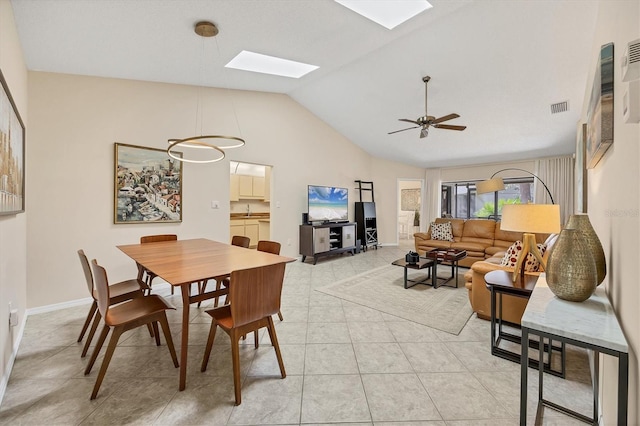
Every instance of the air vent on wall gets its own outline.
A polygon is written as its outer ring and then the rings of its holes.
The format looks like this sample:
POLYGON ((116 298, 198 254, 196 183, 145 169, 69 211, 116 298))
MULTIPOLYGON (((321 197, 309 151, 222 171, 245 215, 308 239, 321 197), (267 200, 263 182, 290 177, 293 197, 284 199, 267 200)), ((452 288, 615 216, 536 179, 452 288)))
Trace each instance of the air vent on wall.
POLYGON ((627 82, 636 80, 640 78, 640 39, 629 42, 621 59, 622 81, 627 82))
POLYGON ((551 105, 551 114, 555 114, 565 112, 569 110, 569 105, 568 101, 564 101, 552 104, 551 105))

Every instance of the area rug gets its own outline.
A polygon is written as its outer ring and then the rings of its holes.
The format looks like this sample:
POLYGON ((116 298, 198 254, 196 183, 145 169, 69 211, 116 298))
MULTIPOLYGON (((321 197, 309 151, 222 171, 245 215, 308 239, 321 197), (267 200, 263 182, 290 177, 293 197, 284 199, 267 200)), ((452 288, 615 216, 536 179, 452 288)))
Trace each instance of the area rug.
MULTIPOLYGON (((427 285, 419 284, 404 290, 403 281, 403 268, 392 265, 386 265, 315 290, 395 316, 418 323, 449 333, 458 335, 473 313, 470 304, 464 284, 464 269, 459 275, 457 288, 447 286, 456 284, 454 280, 436 289, 427 285)), ((426 277, 426 270, 416 271, 409 270, 409 279, 416 278, 421 279, 426 277)), ((451 273, 450 267, 441 267, 438 276, 451 273)))

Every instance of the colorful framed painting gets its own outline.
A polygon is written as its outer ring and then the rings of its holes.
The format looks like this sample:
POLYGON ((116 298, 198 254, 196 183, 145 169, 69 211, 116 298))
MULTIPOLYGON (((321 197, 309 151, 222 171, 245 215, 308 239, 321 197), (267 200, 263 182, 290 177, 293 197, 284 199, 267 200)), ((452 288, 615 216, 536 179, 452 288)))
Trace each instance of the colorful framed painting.
POLYGON ((589 105, 587 117, 588 131, 586 155, 588 168, 594 168, 598 163, 609 148, 613 144, 614 114, 614 47, 613 43, 608 43, 601 47, 595 74, 589 105))
MULTIPOLYGON (((182 194, 182 162, 168 156, 165 150, 125 144, 115 143, 114 224, 158 223, 181 222, 182 218, 181 198, 182 194)), ((176 155, 183 157, 179 151, 176 155)))
POLYGON ((0 79, 2 87, 2 93, 0 93, 0 215, 14 215, 25 211, 25 128, 2 72, 0 70, 0 79))

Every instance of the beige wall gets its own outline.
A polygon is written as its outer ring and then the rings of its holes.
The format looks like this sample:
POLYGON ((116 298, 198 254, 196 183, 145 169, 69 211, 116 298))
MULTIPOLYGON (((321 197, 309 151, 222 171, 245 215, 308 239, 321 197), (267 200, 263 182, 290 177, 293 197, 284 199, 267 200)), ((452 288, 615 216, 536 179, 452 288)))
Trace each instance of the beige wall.
MULTIPOLYGON (((183 175, 183 222, 179 224, 113 225, 113 161, 114 142, 164 148, 169 137, 185 137, 193 133, 197 88, 177 85, 35 72, 29 72, 29 98, 33 125, 30 131, 30 154, 28 158, 28 180, 30 184, 30 213, 28 235, 28 306, 36 307, 88 297, 76 253, 80 247, 106 267, 112 282, 135 275, 134 263, 116 249, 115 245, 137 242, 141 235, 156 233, 177 233, 180 238, 204 237, 225 241, 229 238, 229 160, 273 165, 271 238, 283 242, 283 255, 298 256, 298 227, 307 208, 307 184, 349 187, 350 217, 354 217, 353 204, 358 198, 354 180, 374 180, 381 242, 395 243, 397 178, 421 178, 424 170, 373 158, 332 129, 286 95, 259 92, 235 91, 231 93, 246 146, 228 153, 228 160, 214 164, 185 164, 183 175), (211 209, 211 200, 220 200, 221 209, 211 209)), ((205 127, 223 134, 238 134, 229 100, 229 93, 219 89, 203 89, 203 106, 207 119, 205 127)))
MULTIPOLYGON (((27 212, 16 215, 0 216, 0 399, 4 391, 8 378, 8 368, 12 358, 14 345, 17 340, 20 327, 8 328, 8 322, 9 314, 8 303, 12 302, 13 309, 18 309, 20 321, 24 318, 26 306, 27 271, 26 264, 26 234, 27 212)), ((8 0, 0 0, 0 67, 25 125, 28 133, 29 127, 27 114, 27 73, 16 31, 11 5, 8 0)), ((26 192, 31 191, 27 180, 26 192)), ((28 203, 25 210, 29 211, 28 203)))
MULTIPOLYGON (((597 59, 601 45, 614 42, 614 143, 596 167, 588 171, 588 214, 605 250, 608 271, 604 284, 620 321, 630 346, 629 399, 629 424, 640 424, 640 391, 638 354, 640 350, 640 288, 638 284, 638 265, 640 258, 638 247, 640 233, 639 218, 640 199, 638 190, 640 179, 639 159, 640 124, 624 124, 622 116, 622 97, 627 84, 621 81, 620 59, 628 42, 640 38, 640 1, 618 1, 602 0, 600 6, 591 55, 591 67, 585 90, 585 100, 582 110, 582 122, 586 122, 588 104, 597 59)), ((603 400, 604 424, 615 424, 617 393, 617 361, 605 355, 603 362, 601 396, 603 400)))

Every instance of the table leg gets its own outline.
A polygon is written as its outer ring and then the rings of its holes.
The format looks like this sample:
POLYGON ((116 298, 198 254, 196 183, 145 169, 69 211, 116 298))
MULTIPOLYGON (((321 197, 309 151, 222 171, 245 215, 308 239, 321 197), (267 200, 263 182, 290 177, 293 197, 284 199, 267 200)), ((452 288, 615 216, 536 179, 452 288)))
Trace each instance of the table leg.
POLYGON ((183 309, 182 327, 180 369, 179 390, 181 391, 185 389, 186 385, 187 361, 187 355, 189 332, 189 320, 190 298, 190 284, 186 284, 181 286, 183 309))
POLYGON ((407 269, 408 269, 405 265, 404 270, 404 288, 407 289, 408 289, 407 284, 408 273, 407 269))
POLYGON ((433 288, 437 288, 437 266, 438 262, 437 259, 434 259, 433 263, 432 272, 432 284, 433 288))
MULTIPOLYGON (((528 370, 528 345, 522 345, 521 358, 521 380, 520 403, 520 426, 526 426, 527 420, 527 410, 528 370)), ((523 327, 522 330, 522 341, 528 341, 529 338, 528 333, 528 329, 523 327)))
POLYGON ((623 352, 618 355, 618 406, 618 424, 626 425, 628 421, 628 354, 623 352))

